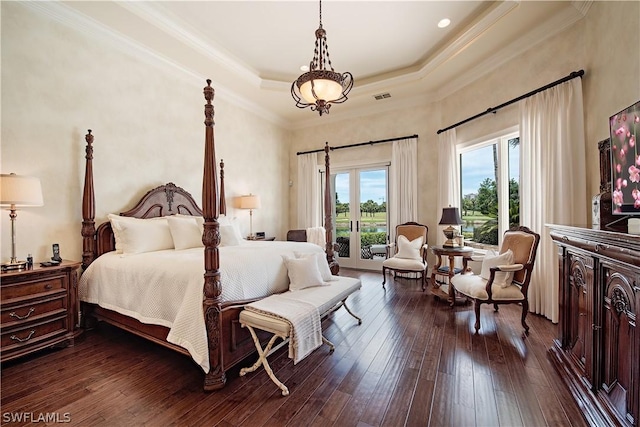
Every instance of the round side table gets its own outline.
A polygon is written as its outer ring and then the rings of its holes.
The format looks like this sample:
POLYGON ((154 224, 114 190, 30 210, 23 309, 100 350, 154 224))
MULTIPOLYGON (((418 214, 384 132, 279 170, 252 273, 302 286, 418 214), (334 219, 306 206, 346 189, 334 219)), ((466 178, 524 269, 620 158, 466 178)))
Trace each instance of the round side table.
POLYGON ((432 268, 431 279, 432 286, 431 291, 434 296, 446 299, 453 306, 455 303, 455 293, 450 281, 453 276, 458 273, 467 269, 467 263, 473 253, 473 248, 467 247, 453 247, 433 246, 429 248, 437 257, 437 264, 432 268), (447 276, 447 289, 446 291, 441 288, 442 284, 436 281, 436 275, 442 275, 447 276), (455 270, 454 263, 456 257, 462 257, 463 266, 462 270, 455 270), (448 258, 448 265, 443 265, 443 257, 448 258))

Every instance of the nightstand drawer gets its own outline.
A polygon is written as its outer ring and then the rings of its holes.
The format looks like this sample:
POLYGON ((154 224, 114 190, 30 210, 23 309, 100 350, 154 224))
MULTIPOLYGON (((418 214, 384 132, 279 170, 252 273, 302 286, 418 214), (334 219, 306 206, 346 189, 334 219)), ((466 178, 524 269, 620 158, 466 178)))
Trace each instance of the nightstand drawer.
POLYGON ((12 351, 19 348, 36 346, 42 343, 47 343, 49 340, 68 333, 67 317, 65 313, 62 317, 56 318, 50 320, 32 324, 24 327, 12 329, 3 329, 1 339, 3 358, 12 351))
POLYGON ((10 328, 26 322, 36 321, 45 317, 65 313, 68 305, 66 294, 60 297, 36 300, 14 305, 3 306, 0 315, 0 324, 3 329, 10 328))
POLYGON ((66 290, 65 281, 65 276, 56 276, 43 279, 7 284, 3 283, 1 297, 4 304, 10 301, 8 300, 20 299, 25 297, 32 298, 39 294, 54 293, 66 290))
POLYGON ((77 292, 79 262, 62 261, 60 265, 47 267, 36 265, 31 269, 6 271, 0 272, 0 325, 1 339, 0 362, 4 362, 56 345, 72 345, 79 332, 76 328, 79 310, 77 292))

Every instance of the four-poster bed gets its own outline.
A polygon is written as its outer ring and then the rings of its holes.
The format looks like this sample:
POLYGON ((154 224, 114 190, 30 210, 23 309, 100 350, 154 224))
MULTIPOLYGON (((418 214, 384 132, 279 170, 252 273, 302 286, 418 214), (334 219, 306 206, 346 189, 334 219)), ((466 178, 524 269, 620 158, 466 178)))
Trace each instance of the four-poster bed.
MULTIPOLYGON (((147 192, 133 208, 120 214, 120 216, 147 219, 178 214, 186 216, 203 216, 202 239, 204 246, 204 270, 198 270, 200 280, 202 316, 206 331, 206 345, 208 353, 208 373, 205 368, 204 389, 208 391, 222 388, 226 381, 226 371, 256 351, 251 335, 239 325, 239 314, 245 305, 260 298, 230 299, 223 294, 223 282, 221 278, 220 230, 219 215, 226 213, 224 185, 224 164, 220 161, 220 186, 216 177, 216 161, 213 126, 214 109, 212 102, 215 94, 209 79, 204 89, 205 105, 205 151, 201 209, 189 193, 172 183, 161 186, 147 192)), ((82 232, 83 244, 82 265, 84 270, 95 267, 95 262, 100 256, 104 260, 115 255, 116 244, 112 225, 108 220, 95 228, 95 203, 93 169, 93 145, 94 137, 90 129, 86 137, 86 165, 82 209, 82 232)), ((82 300, 82 321, 84 325, 93 320, 101 320, 187 355, 194 355, 189 350, 166 340, 171 332, 169 327, 158 324, 144 323, 128 315, 82 300)), ((337 274, 339 268, 334 256, 332 232, 332 207, 330 194, 326 192, 324 199, 326 242, 325 254, 333 274, 337 274)), ((326 188, 329 188, 330 170, 328 143, 325 147, 326 188)), ((284 245, 302 243, 285 242, 263 242, 284 245)), ((197 250, 202 258, 202 249, 197 250)), ((302 244, 316 246, 309 243, 302 244)))

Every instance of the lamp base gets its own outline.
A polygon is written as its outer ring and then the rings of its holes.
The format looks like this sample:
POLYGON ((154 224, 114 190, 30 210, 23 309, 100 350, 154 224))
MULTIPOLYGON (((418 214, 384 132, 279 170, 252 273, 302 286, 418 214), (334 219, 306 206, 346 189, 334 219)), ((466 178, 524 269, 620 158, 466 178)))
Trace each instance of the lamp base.
POLYGON ((462 247, 458 242, 452 239, 447 239, 443 245, 443 247, 448 248, 458 248, 462 247))
POLYGON ((257 239, 256 235, 248 235, 246 239, 249 240, 257 240, 257 239))
POLYGON ((15 261, 11 262, 5 263, 1 265, 1 269, 2 271, 6 271, 21 270, 26 269, 27 262, 25 261, 15 261))
POLYGON ((448 248, 455 248, 460 247, 460 244, 455 240, 454 239, 456 236, 456 230, 454 227, 450 226, 443 230, 444 236, 445 234, 446 239, 445 244, 444 242, 443 247, 448 248))

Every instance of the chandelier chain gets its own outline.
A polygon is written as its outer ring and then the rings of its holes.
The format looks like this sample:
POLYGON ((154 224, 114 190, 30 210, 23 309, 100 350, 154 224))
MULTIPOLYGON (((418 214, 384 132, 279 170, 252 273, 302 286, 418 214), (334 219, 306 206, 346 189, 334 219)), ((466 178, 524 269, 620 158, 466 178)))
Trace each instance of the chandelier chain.
POLYGON ((349 93, 353 86, 353 77, 350 72, 339 73, 335 72, 329 54, 326 33, 322 26, 322 0, 319 0, 319 27, 315 33, 316 38, 313 58, 310 64, 309 70, 292 83, 291 94, 298 108, 309 108, 313 111, 317 111, 319 115, 328 114, 331 105, 345 102, 349 93))

